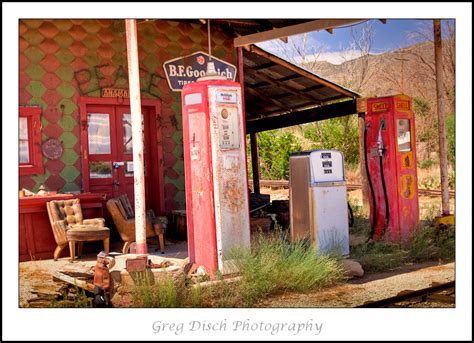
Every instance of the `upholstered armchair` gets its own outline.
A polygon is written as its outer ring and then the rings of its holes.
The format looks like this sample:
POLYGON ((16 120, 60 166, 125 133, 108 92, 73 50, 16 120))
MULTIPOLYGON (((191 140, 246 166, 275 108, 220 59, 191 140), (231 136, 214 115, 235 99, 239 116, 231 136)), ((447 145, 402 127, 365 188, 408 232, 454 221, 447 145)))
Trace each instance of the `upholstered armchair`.
POLYGON ((82 251, 82 246, 84 241, 92 241, 103 240, 104 244, 104 252, 109 253, 109 244, 110 230, 104 226, 105 221, 103 218, 85 219, 83 217, 80 203, 80 199, 72 199, 70 200, 54 200, 46 203, 48 213, 51 225, 57 246, 54 252, 54 260, 56 261, 65 246, 69 245, 71 261, 75 259, 75 243, 78 243, 78 255, 80 258, 82 251))
MULTIPOLYGON (((128 253, 131 243, 135 241, 135 216, 133 208, 127 196, 122 194, 121 196, 108 200, 106 205, 108 210, 111 215, 115 225, 124 243, 122 251, 124 254, 128 253)), ((159 247, 162 253, 164 253, 164 236, 168 221, 165 216, 155 216, 153 210, 148 210, 146 217, 146 238, 154 237, 158 238, 159 247)))

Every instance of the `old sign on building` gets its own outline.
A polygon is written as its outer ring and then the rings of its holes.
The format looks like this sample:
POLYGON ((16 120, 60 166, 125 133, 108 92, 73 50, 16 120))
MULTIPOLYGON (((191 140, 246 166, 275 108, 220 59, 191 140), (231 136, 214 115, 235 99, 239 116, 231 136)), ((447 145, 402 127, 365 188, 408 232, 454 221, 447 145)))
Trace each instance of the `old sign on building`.
MULTIPOLYGON (((181 91, 184 85, 190 83, 194 82, 200 77, 205 75, 209 59, 209 55, 201 51, 186 56, 173 59, 165 62, 163 65, 169 86, 174 91, 181 91)), ((222 76, 229 80, 235 81, 236 73, 236 67, 233 65, 222 60, 212 57, 212 62, 214 62, 216 72, 222 76)))

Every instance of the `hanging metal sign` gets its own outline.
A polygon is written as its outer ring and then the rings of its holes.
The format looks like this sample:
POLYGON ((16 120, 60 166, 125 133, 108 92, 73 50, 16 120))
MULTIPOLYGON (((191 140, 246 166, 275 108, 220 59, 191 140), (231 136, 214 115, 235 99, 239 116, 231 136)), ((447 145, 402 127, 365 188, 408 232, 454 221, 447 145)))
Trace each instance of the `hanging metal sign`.
MULTIPOLYGON (((176 91, 181 91, 184 85, 190 83, 194 82, 199 78, 205 75, 209 59, 209 55, 201 51, 189 55, 177 58, 164 62, 163 67, 171 90, 176 91)), ((236 73, 236 67, 233 65, 222 60, 212 57, 212 62, 214 62, 215 68, 218 74, 229 80, 235 81, 236 73)))
POLYGON ((103 88, 101 91, 102 98, 103 97, 109 97, 118 98, 116 97, 123 98, 129 98, 129 90, 127 89, 107 88, 103 88))

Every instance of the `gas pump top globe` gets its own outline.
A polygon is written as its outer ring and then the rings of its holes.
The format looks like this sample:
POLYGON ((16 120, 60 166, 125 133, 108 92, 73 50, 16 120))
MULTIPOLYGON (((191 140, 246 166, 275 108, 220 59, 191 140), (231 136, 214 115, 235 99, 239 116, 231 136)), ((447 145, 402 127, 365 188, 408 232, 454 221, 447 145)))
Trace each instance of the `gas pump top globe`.
POLYGON ((214 80, 226 80, 226 77, 223 76, 218 74, 215 68, 214 62, 211 61, 207 63, 207 67, 206 74, 203 76, 197 79, 197 81, 214 80))

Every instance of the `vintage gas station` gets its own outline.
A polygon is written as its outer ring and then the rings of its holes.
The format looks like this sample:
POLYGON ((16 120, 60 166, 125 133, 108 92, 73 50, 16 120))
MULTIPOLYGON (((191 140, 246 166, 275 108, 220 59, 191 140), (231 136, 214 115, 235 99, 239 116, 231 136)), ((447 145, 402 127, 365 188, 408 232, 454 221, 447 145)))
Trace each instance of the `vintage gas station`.
MULTIPOLYGON (((276 20, 162 20, 20 19, 19 55, 20 193, 19 261, 68 257, 72 260, 81 255, 83 242, 100 241, 83 247, 90 253, 109 252, 111 242, 124 242, 122 253, 149 254, 147 238, 160 240, 165 251, 163 236, 178 234, 176 224, 179 214, 185 218, 188 255, 191 263, 204 266, 208 273, 233 271, 224 257, 234 246, 250 246, 250 199, 247 171, 246 138, 249 134, 253 177, 252 194, 260 194, 257 138, 258 132, 350 115, 364 117, 364 159, 368 180, 372 239, 407 240, 419 221, 416 163, 415 124, 412 100, 404 95, 360 100, 359 94, 259 48, 255 43, 313 31, 336 29, 340 26, 361 23, 365 20, 276 20), (93 223, 91 218, 104 218, 93 223)), ((290 159, 290 239, 309 239, 323 252, 339 246, 343 255, 349 254, 346 192, 343 155, 332 149, 295 154, 290 159)))

